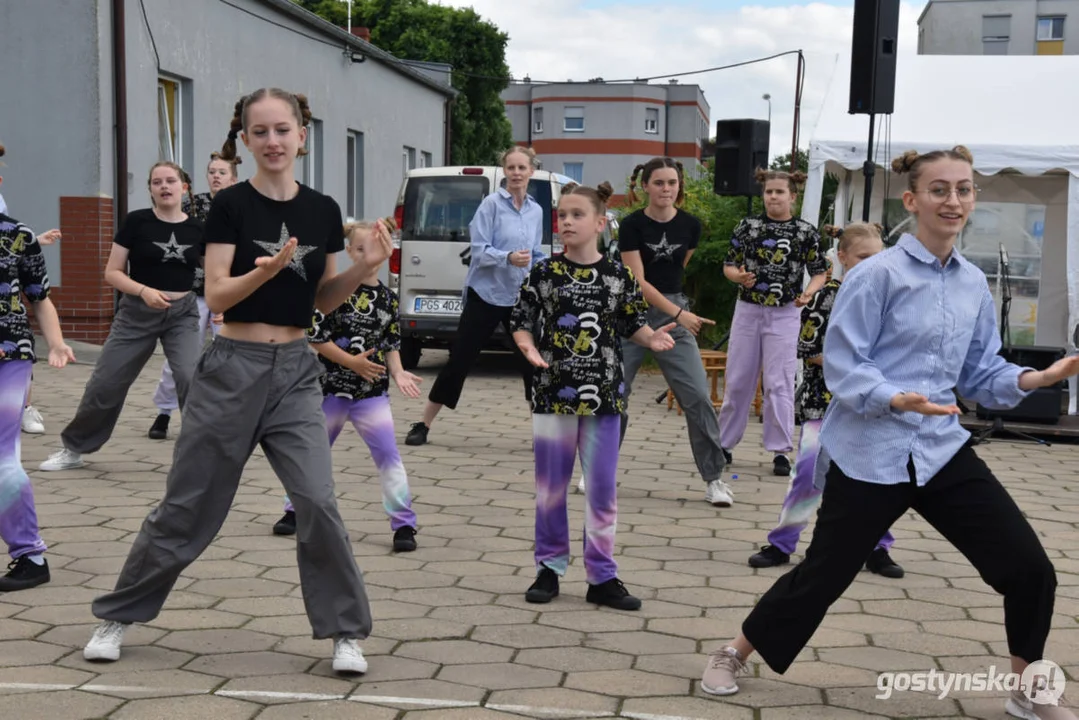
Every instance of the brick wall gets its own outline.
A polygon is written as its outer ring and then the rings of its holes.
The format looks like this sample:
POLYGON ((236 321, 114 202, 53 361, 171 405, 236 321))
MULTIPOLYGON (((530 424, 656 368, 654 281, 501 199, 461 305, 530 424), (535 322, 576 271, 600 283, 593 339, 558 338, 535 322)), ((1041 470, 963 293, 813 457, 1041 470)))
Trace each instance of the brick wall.
POLYGON ((62 285, 53 289, 51 296, 58 310, 65 339, 102 344, 108 334, 114 313, 114 290, 104 282, 104 270, 111 248, 114 232, 113 202, 112 198, 82 197, 60 197, 61 259, 62 285))

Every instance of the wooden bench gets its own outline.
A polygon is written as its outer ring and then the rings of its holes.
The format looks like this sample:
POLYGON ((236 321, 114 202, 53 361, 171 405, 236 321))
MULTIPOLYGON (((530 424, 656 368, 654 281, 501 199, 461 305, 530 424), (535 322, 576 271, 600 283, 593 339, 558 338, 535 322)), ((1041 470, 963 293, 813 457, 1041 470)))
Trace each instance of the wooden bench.
MULTIPOLYGON (((715 409, 719 410, 722 406, 723 400, 718 388, 718 381, 725 372, 727 359, 727 352, 718 350, 701 350, 700 353, 703 365, 710 384, 710 398, 715 409)), ((758 381, 757 393, 753 405, 755 413, 759 418, 762 414, 763 395, 762 390, 762 376, 758 381)), ((672 390, 668 389, 667 394, 667 403, 668 411, 678 403, 672 390)), ((680 404, 676 409, 679 415, 683 414, 680 404)))

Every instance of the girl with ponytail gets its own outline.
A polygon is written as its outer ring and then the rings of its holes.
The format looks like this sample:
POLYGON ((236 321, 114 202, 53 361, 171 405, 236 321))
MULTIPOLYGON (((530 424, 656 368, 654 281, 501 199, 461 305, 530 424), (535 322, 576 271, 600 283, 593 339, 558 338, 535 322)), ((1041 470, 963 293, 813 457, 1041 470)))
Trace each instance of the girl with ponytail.
POLYGON ((275 88, 258 90, 237 103, 221 158, 228 161, 236 159, 236 138, 241 138, 258 167, 252 179, 217 192, 206 223, 206 301, 211 311, 225 313, 221 331, 199 360, 162 502, 146 519, 121 572, 114 591, 94 600, 92 611, 102 621, 83 651, 87 660, 117 661, 125 629, 131 622, 148 622, 156 618, 180 574, 210 545, 230 511, 244 467, 256 446, 261 446, 296 509, 297 554, 304 601, 314 638, 333 639, 333 670, 361 674, 368 668, 358 642, 370 633, 372 622, 368 599, 336 501, 320 379, 323 369, 305 336, 316 310, 327 314, 342 304, 392 252, 392 241, 384 222, 377 222, 364 255, 338 274, 334 257, 343 247, 341 208, 332 199, 294 181, 295 160, 302 153, 311 116, 306 97, 275 88))

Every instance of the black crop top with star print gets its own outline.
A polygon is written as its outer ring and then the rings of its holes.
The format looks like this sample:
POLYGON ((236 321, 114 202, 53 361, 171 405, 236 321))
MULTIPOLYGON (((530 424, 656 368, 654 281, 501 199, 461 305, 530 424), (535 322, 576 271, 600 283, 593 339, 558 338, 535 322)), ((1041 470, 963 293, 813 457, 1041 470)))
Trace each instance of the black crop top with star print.
POLYGON ((326 266, 327 255, 342 251, 344 247, 342 214, 336 200, 300 184, 298 195, 287 201, 276 201, 262 195, 249 182, 245 181, 218 192, 213 201, 206 225, 206 244, 230 244, 236 247, 230 273, 234 277, 244 275, 256 267, 256 258, 274 256, 292 236, 297 238, 298 246, 290 264, 240 302, 224 312, 225 322, 253 322, 309 329, 313 315, 316 292, 326 266))
POLYGON ((649 217, 642 209, 632 213, 619 224, 619 248, 621 252, 639 251, 644 272, 644 280, 665 295, 682 293, 686 254, 698 247, 702 231, 701 223, 696 217, 679 209, 671 221, 659 222, 649 217))
POLYGON ((114 243, 128 250, 129 275, 134 281, 155 289, 168 292, 191 292, 203 249, 203 227, 201 222, 190 217, 181 222, 171 223, 159 219, 151 209, 139 209, 128 214, 114 239, 114 243))

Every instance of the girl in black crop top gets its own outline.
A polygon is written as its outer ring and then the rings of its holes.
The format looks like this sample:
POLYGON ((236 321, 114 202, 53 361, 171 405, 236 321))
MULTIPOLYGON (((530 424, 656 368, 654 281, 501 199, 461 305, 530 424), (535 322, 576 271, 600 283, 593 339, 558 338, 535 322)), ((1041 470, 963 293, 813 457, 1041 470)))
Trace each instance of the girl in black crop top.
POLYGON ((94 453, 108 441, 119 417, 128 391, 160 342, 174 373, 181 409, 185 401, 197 360, 197 305, 191 289, 203 249, 202 225, 181 211, 181 196, 190 190, 186 172, 171 162, 158 162, 151 168, 149 180, 152 207, 129 213, 115 237, 105 271, 105 280, 122 294, 117 313, 74 418, 61 433, 64 448, 52 454, 39 468, 47 472, 82 467, 84 454, 94 453))
POLYGON ((214 199, 206 225, 206 299, 212 312, 224 312, 225 322, 219 334, 199 360, 166 487, 165 497, 144 523, 113 592, 97 599, 91 609, 103 621, 83 651, 85 659, 118 660, 125 625, 154 619, 181 572, 207 548, 226 519, 246 462, 259 444, 295 506, 297 525, 297 552, 303 595, 314 638, 334 639, 333 666, 337 672, 362 673, 368 668, 358 642, 368 636, 372 623, 364 586, 335 499, 330 450, 321 403, 321 365, 304 337, 316 310, 328 314, 353 294, 368 273, 389 257, 393 246, 386 226, 379 221, 366 256, 338 274, 334 254, 343 249, 343 226, 339 205, 332 199, 294 181, 295 158, 303 154, 311 114, 305 97, 278 89, 261 89, 237 102, 228 137, 221 154, 225 160, 236 157, 236 137, 241 137, 258 168, 252 180, 221 190, 214 199))

